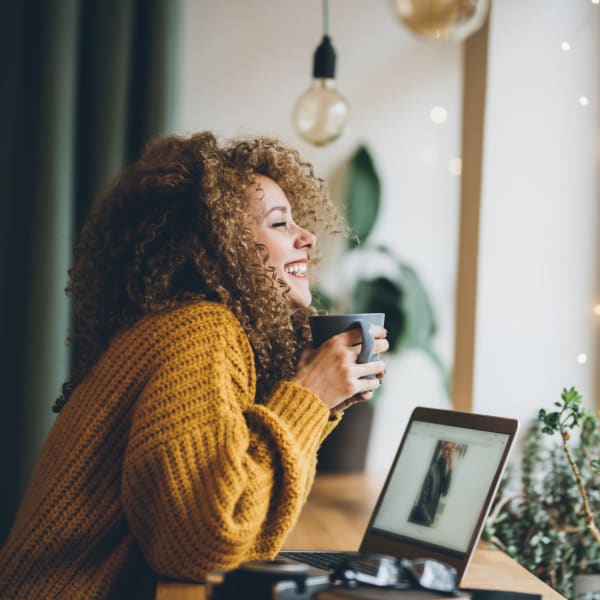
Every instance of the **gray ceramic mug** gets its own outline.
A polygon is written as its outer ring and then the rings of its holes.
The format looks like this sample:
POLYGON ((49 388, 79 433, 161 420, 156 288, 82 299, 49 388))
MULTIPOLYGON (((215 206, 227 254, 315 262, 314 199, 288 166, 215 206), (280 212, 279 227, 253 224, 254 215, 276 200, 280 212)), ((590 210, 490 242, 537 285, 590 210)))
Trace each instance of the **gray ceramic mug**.
POLYGON ((357 362, 362 363, 379 360, 379 355, 373 352, 375 340, 372 328, 372 325, 384 326, 385 313, 356 313, 349 314, 320 315, 309 317, 313 340, 313 347, 317 348, 328 339, 340 333, 356 328, 360 328, 362 336, 362 344, 360 353, 357 362))

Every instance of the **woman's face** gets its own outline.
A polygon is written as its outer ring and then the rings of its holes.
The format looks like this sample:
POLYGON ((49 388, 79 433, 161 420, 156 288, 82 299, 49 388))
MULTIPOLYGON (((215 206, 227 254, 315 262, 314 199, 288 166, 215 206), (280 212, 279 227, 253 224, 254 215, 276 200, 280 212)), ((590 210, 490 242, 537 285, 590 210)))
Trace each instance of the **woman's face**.
POLYGON ((308 271, 309 251, 316 245, 316 237, 309 231, 296 224, 293 220, 290 204, 285 194, 278 184, 266 176, 256 175, 256 182, 252 184, 249 200, 248 212, 250 217, 249 224, 255 241, 267 248, 269 255, 268 265, 276 269, 277 276, 288 284, 290 288, 289 296, 293 304, 300 306, 309 306, 312 298, 310 293, 308 271))

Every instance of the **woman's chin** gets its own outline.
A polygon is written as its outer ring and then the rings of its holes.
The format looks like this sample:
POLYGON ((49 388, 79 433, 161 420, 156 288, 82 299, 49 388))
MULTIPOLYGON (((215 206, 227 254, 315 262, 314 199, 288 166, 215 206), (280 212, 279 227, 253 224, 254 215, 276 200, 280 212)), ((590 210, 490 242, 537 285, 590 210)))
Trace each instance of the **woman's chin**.
POLYGON ((305 308, 310 306, 312 301, 312 296, 310 292, 298 293, 299 292, 294 293, 293 290, 289 297, 291 303, 293 307, 298 308, 305 308))

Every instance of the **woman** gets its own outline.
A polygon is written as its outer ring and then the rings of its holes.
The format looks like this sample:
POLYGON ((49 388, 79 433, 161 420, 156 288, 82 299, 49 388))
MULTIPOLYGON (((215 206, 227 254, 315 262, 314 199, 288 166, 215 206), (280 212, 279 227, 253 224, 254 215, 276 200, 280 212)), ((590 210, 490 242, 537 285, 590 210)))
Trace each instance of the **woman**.
MULTIPOLYGON (((324 225, 335 231, 334 210, 323 184, 297 153, 270 139, 237 140, 222 148, 210 132, 186 138, 168 137, 151 142, 140 159, 125 169, 103 198, 81 233, 67 290, 74 297, 75 325, 73 337, 78 361, 55 409, 60 412, 47 440, 7 542, 0 553, 0 597, 129 598, 151 589, 155 575, 200 581, 213 568, 232 568, 244 560, 273 558, 294 525, 313 481, 318 447, 338 421, 341 410, 370 396, 381 380, 362 377, 383 372, 382 361, 356 365, 360 341, 359 331, 340 334, 316 350, 309 350, 310 295, 307 265, 314 258, 315 230, 324 225)), ((376 329, 376 353, 388 347, 383 328, 376 329)))

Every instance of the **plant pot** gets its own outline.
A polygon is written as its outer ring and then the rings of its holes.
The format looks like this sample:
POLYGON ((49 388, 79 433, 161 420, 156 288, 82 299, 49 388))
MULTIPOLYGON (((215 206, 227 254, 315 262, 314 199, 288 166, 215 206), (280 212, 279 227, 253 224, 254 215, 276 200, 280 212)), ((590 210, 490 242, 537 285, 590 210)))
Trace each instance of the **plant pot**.
POLYGON ((578 574, 574 576, 573 598, 583 600, 585 597, 585 600, 600 599, 600 574, 578 574))
POLYGON ((318 472, 339 473, 359 472, 365 469, 369 437, 373 418, 373 405, 369 402, 363 402, 350 407, 345 413, 341 422, 326 439, 319 450, 317 466, 318 472))

